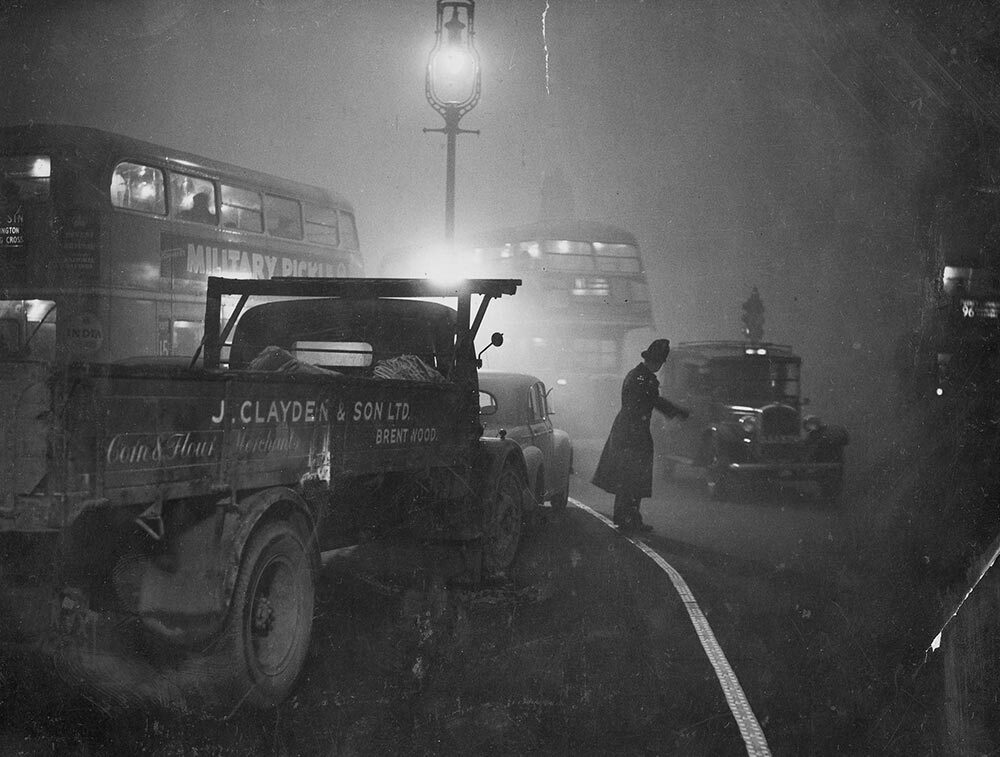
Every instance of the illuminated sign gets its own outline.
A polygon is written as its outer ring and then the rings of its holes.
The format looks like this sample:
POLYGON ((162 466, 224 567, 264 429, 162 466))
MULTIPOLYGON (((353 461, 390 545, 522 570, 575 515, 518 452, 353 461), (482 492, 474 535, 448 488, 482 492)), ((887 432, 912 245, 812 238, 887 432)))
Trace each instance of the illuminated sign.
POLYGON ((961 304, 962 318, 973 318, 997 320, 1000 316, 1000 302, 996 301, 983 301, 979 302, 971 299, 962 299, 961 304))
POLYGON ((24 229, 23 225, 24 221, 22 209, 19 207, 12 212, 0 214, 0 220, 3 224, 0 228, 0 248, 19 248, 24 246, 24 229))

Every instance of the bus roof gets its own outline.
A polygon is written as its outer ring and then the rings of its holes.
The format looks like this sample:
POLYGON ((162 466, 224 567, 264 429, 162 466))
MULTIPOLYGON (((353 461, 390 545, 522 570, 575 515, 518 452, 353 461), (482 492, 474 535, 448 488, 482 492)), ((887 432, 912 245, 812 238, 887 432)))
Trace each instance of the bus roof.
POLYGON ((498 228, 476 235, 473 241, 476 246, 486 245, 493 246, 514 242, 534 240, 561 240, 585 242, 599 242, 638 245, 636 237, 622 228, 603 223, 585 220, 568 219, 550 222, 542 221, 524 225, 498 228))
POLYGON ((0 126, 0 151, 7 154, 51 150, 86 162, 95 170, 109 170, 118 160, 133 159, 182 172, 199 173, 258 186, 279 195, 285 194, 321 205, 351 208, 351 203, 344 197, 327 189, 294 181, 145 141, 91 127, 46 123, 32 123, 0 126))

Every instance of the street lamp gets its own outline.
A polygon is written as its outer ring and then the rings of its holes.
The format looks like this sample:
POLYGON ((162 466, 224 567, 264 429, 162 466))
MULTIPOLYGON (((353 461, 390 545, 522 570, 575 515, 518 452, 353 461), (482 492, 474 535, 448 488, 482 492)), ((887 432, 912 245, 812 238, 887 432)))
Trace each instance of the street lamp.
POLYGON ((430 106, 444 117, 445 128, 434 129, 424 128, 424 132, 441 132, 447 136, 445 223, 446 238, 450 248, 454 241, 455 169, 456 137, 460 133, 479 133, 478 131, 459 129, 459 120, 476 106, 480 97, 481 75, 478 54, 474 46, 474 0, 436 0, 436 34, 435 44, 429 55, 426 72, 425 93, 430 106), (446 10, 451 11, 451 18, 445 23, 444 18, 446 10))

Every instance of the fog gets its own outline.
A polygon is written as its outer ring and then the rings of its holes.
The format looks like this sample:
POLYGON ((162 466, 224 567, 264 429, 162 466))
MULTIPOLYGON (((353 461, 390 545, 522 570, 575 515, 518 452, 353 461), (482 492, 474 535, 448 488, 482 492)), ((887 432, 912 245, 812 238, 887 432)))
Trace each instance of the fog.
MULTIPOLYGON (((456 232, 537 221, 543 176, 562 173, 578 216, 622 226, 637 234, 645 256, 659 333, 674 340, 739 337, 740 304, 757 285, 767 308, 766 339, 793 344, 805 357, 804 387, 817 411, 848 424, 862 443, 871 406, 884 406, 892 380, 892 355, 900 335, 917 321, 929 234, 923 209, 935 187, 967 184, 957 157, 977 148, 973 129, 953 128, 955 114, 967 113, 979 132, 995 122, 991 59, 982 55, 987 10, 976 5, 811 2, 482 0, 476 6, 476 42, 483 62, 482 100, 461 124, 482 133, 458 138, 456 232)), ((93 126, 334 189, 354 201, 371 274, 385 250, 437 241, 444 234, 444 136, 421 131, 442 125, 424 99, 424 64, 434 36, 433 2, 258 0, 254 2, 7 2, 0 13, 5 96, 0 111, 2 122, 51 121, 93 126)))

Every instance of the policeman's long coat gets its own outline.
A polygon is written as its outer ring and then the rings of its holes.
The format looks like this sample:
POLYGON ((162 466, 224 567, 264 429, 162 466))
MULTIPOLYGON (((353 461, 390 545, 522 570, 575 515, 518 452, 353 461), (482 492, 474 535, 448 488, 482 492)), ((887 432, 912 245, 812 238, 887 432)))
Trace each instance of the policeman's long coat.
POLYGON ((593 484, 610 493, 642 498, 651 496, 652 482, 653 443, 650 431, 650 418, 654 408, 668 417, 682 415, 684 411, 659 395, 659 381, 654 373, 641 362, 626 375, 621 390, 622 406, 614 421, 592 480, 593 484))

